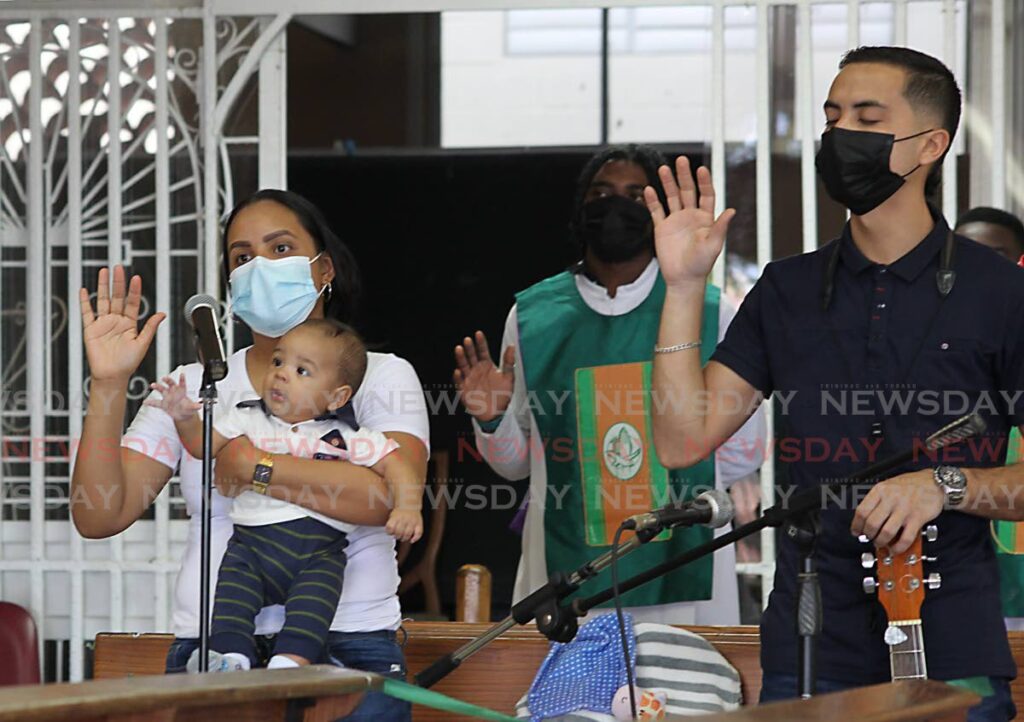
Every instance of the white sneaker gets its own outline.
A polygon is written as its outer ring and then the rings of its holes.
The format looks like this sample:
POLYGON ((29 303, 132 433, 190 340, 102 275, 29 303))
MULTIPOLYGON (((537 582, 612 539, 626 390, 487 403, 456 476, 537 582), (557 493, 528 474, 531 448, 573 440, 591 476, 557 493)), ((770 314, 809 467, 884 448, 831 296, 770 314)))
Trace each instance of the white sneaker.
POLYGON ((282 655, 274 655, 269 661, 267 665, 267 669, 281 669, 298 668, 302 665, 292 659, 282 655))
MULTIPOLYGON (((208 650, 208 671, 212 673, 242 671, 250 670, 250 662, 246 656, 236 653, 228 653, 222 654, 213 650, 208 650)), ((199 673, 199 649, 197 648, 191 654, 186 665, 186 672, 191 673, 199 673)))

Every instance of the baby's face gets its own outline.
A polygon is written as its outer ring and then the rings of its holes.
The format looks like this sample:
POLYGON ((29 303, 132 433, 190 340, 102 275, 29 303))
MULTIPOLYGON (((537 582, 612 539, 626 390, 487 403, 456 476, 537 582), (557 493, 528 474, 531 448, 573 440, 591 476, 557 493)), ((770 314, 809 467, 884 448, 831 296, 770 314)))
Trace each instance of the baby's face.
POLYGON ((298 327, 281 338, 273 354, 270 366, 264 379, 262 398, 275 416, 292 423, 311 419, 328 411, 337 388, 346 384, 341 377, 333 344, 319 333, 298 327))

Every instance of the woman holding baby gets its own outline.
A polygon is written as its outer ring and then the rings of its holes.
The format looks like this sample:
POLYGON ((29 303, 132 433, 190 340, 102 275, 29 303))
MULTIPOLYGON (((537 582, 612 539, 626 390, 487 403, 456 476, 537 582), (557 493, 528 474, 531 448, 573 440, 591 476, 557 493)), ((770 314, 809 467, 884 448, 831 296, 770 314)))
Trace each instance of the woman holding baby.
MULTIPOLYGON (((190 519, 188 538, 174 592, 172 629, 176 637, 168 655, 167 671, 181 671, 198 643, 201 463, 184 449, 172 417, 156 405, 143 405, 126 433, 122 434, 129 378, 141 363, 165 314, 155 313, 138 329, 142 287, 139 276, 128 282, 121 266, 100 272, 95 310, 82 290, 83 335, 92 378, 80 449, 72 475, 73 521, 83 537, 100 538, 116 535, 138 520, 177 470, 190 519), (89 452, 109 448, 112 439, 120 439, 120 457, 89 452)), ((218 384, 218 407, 259 400, 262 382, 280 337, 306 320, 327 317, 349 321, 360 288, 356 265, 348 248, 331 232, 320 212, 306 200, 288 191, 264 190, 237 206, 226 221, 223 234, 225 269, 230 281, 233 314, 251 328, 254 344, 229 356, 227 377, 218 384)), ((323 662, 405 679, 405 661, 395 636, 401 620, 394 538, 385 529, 391 509, 380 501, 389 497, 383 478, 369 468, 344 461, 328 462, 274 453, 268 496, 297 503, 331 519, 357 526, 348 536, 343 590, 329 632, 323 662)), ((409 362, 391 354, 368 352, 364 379, 349 406, 359 426, 379 431, 399 446, 394 452, 425 478, 429 439, 428 419, 419 379, 409 362)), ((263 454, 243 435, 225 444, 217 456, 212 512, 211 568, 217 570, 233 530, 229 514, 233 497, 253 488, 254 474, 263 454)), ((410 719, 409 705, 371 691, 348 720, 410 719)), ((285 613, 280 606, 265 607, 256 618, 256 635, 272 635, 281 629, 285 613)), ((174 379, 184 378, 189 396, 196 400, 202 368, 193 362, 171 372, 174 379)))

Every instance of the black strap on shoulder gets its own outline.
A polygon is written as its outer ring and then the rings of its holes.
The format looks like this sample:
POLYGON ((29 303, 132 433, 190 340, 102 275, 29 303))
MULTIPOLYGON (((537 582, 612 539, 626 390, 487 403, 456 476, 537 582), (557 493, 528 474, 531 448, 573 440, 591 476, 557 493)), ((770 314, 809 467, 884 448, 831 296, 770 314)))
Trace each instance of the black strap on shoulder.
POLYGON ((939 292, 943 298, 949 295, 952 290, 955 283, 956 273, 954 269, 954 265, 956 252, 956 242, 953 230, 950 229, 940 256, 940 267, 936 275, 936 282, 939 292))
MULTIPOLYGON (((936 274, 936 284, 940 295, 944 298, 950 294, 954 286, 956 278, 956 273, 954 269, 956 252, 956 241, 953 231, 949 230, 941 252, 939 268, 936 274)), ((839 237, 827 262, 823 275, 821 301, 822 299, 822 310, 827 312, 834 292, 835 277, 840 256, 843 239, 839 237)))
POLYGON ((835 246, 826 264, 823 276, 822 289, 822 310, 827 312, 834 292, 834 283, 842 245, 842 238, 840 237, 835 242, 835 246))

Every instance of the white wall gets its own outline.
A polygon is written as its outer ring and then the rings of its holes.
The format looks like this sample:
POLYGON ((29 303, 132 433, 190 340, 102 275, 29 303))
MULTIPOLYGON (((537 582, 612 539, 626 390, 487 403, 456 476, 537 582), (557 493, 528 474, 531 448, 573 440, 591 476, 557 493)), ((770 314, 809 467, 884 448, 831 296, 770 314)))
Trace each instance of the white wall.
MULTIPOLYGON (((599 10, 530 10, 508 11, 446 12, 442 14, 442 145, 446 147, 481 147, 597 144, 600 138, 599 10)), ((711 136, 711 7, 689 6, 677 8, 642 8, 613 10, 610 18, 609 103, 609 138, 611 142, 707 142, 711 136)), ((725 137, 727 142, 755 141, 756 68, 754 59, 756 8, 738 6, 725 8, 726 92, 725 137)), ((821 107, 843 51, 847 49, 846 2, 813 6, 815 108, 821 107)), ((906 44, 942 58, 943 54, 941 2, 930 0, 908 3, 906 44)), ((892 3, 861 3, 859 41, 863 44, 890 44, 895 36, 892 3)))

